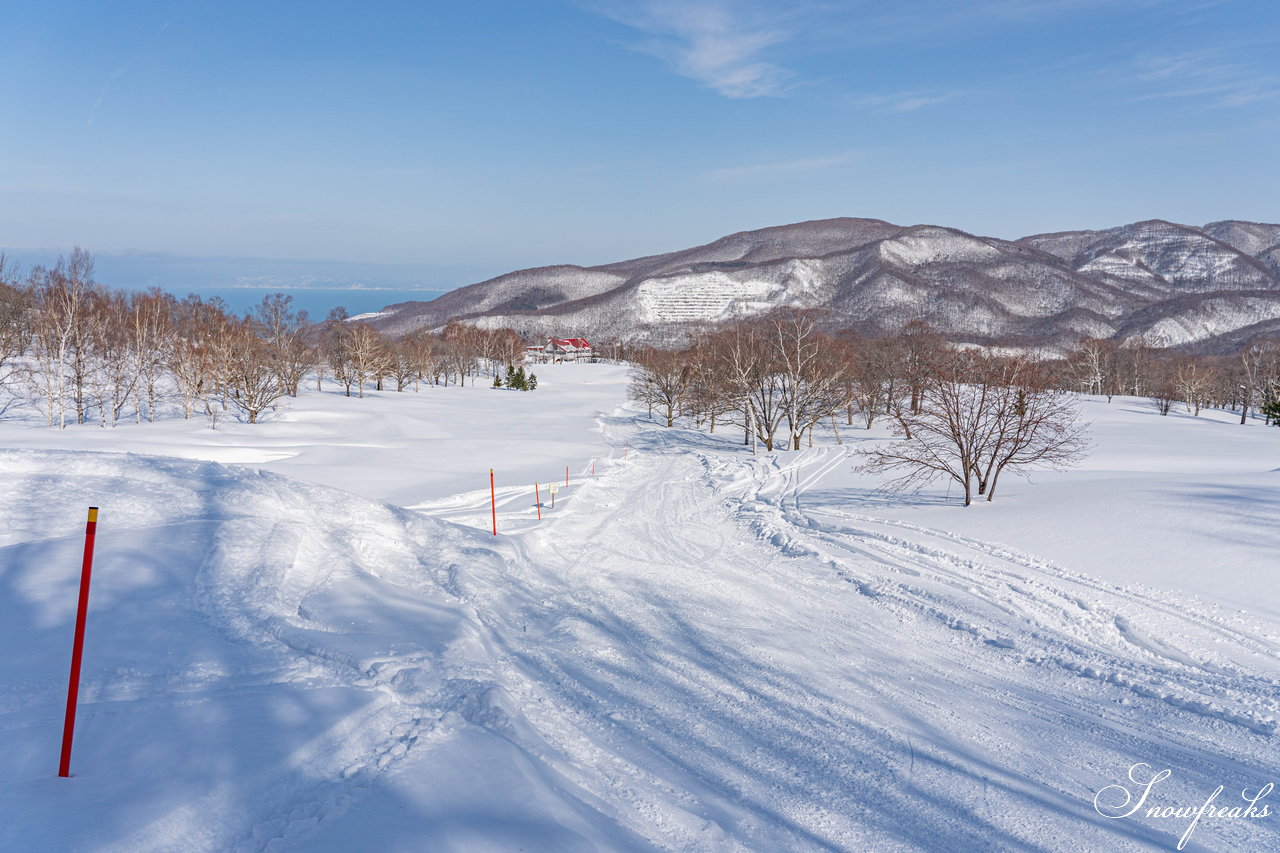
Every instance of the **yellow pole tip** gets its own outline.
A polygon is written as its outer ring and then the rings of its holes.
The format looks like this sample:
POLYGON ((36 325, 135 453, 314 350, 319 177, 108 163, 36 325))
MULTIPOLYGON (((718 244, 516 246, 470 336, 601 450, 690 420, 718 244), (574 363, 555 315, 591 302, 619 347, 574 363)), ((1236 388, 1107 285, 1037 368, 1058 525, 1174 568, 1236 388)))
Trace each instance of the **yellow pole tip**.
POLYGON ((98 507, 90 507, 88 511, 88 522, 96 522, 98 514, 98 507))

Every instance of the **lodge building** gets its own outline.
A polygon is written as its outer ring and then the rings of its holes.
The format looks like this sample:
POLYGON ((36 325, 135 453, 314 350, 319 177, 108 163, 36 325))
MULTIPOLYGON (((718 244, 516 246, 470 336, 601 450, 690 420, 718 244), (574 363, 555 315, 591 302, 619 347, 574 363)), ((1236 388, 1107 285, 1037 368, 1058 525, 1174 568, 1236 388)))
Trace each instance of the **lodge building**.
POLYGON ((526 360, 533 363, 558 363, 574 361, 591 361, 594 356, 593 350, 589 342, 582 338, 550 338, 544 346, 534 345, 526 348, 526 360))

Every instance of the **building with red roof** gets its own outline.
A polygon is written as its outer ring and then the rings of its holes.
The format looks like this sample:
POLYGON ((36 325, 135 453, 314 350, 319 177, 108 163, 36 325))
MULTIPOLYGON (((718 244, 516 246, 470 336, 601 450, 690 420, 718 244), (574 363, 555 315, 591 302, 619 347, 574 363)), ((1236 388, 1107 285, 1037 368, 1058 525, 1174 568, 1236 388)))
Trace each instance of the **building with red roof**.
POLYGON ((594 353, 591 344, 585 338, 550 338, 544 346, 533 345, 526 348, 526 358, 533 361, 550 363, 593 359, 594 353))

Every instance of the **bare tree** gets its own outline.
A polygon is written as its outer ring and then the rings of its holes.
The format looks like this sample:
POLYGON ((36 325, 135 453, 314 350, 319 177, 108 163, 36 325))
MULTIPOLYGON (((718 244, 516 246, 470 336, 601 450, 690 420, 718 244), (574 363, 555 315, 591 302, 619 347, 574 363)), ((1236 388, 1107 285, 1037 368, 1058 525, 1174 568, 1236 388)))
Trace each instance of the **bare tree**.
POLYGON ((77 247, 69 259, 60 258, 53 271, 38 266, 31 272, 30 289, 32 301, 32 355, 27 388, 28 397, 44 412, 48 425, 66 426, 68 407, 74 408, 76 423, 84 423, 90 402, 87 393, 92 366, 89 358, 90 342, 94 336, 98 319, 89 309, 95 288, 92 280, 93 262, 90 254, 77 247))
POLYGON ((95 334, 85 342, 87 347, 86 360, 91 366, 87 374, 90 389, 87 396, 99 410, 102 425, 115 426, 134 397, 141 375, 141 364, 144 354, 135 349, 131 328, 130 307, 126 295, 118 292, 94 293, 89 312, 96 322, 90 324, 95 334))
POLYGON ((53 273, 56 284, 52 293, 53 303, 50 307, 68 332, 69 352, 64 363, 77 424, 85 424, 91 403, 88 392, 93 372, 98 366, 92 357, 95 340, 103 333, 104 312, 94 310, 94 300, 101 297, 101 289, 94 280, 94 261, 86 250, 76 247, 68 259, 60 259, 53 273))
POLYGON ((631 399, 645 403, 651 410, 656 406, 664 415, 667 427, 672 427, 679 408, 686 399, 694 374, 692 353, 650 349, 636 357, 629 393, 631 399))
POLYGON ((979 495, 985 494, 988 501, 993 500, 1000 475, 1006 470, 1017 472, 1040 467, 1060 469, 1071 465, 1084 456, 1087 445, 1086 430, 1080 420, 1075 402, 1068 393, 1055 388, 1048 367, 1025 358, 1009 360, 986 359, 976 380, 992 389, 987 417, 990 426, 978 448, 980 467, 975 470, 979 495))
POLYGON ((448 324, 440 334, 446 344, 448 373, 457 372, 459 386, 464 385, 467 377, 478 371, 479 360, 482 356, 482 332, 477 327, 462 323, 454 322, 448 324))
POLYGON ((800 450, 803 432, 841 408, 846 398, 844 383, 846 366, 843 360, 833 354, 834 344, 817 330, 818 315, 814 312, 786 310, 771 314, 767 319, 769 338, 782 387, 784 412, 789 428, 791 449, 800 450))
POLYGON ((1170 359, 1163 355, 1152 356, 1147 364, 1143 383, 1149 400, 1162 416, 1167 416, 1178 399, 1179 390, 1175 369, 1170 359))
POLYGON ((866 429, 872 428, 876 415, 892 411, 899 396, 900 348, 894 339, 881 338, 863 341, 854 367, 853 386, 858 406, 862 411, 866 429))
POLYGON ((1184 404, 1188 412, 1192 412, 1198 417, 1212 390, 1215 380, 1215 372, 1213 366, 1204 359, 1195 357, 1184 357, 1178 361, 1174 369, 1173 381, 1177 394, 1184 404))
MULTIPOLYGON (((22 358, 30 346, 31 328, 31 302, 29 292, 20 285, 18 270, 10 264, 6 255, 0 251, 0 393, 11 392, 22 368, 22 358)), ((0 415, 4 412, 15 398, 10 393, 6 393, 0 404, 0 415)))
POLYGON ((193 294, 175 306, 172 337, 166 359, 169 373, 173 380, 185 418, 191 418, 199 406, 209 413, 212 396, 216 393, 220 359, 222 355, 219 343, 226 338, 229 321, 219 303, 215 301, 207 302, 193 294))
POLYGON ((915 414, 920 411, 925 386, 931 377, 936 357, 944 346, 942 338, 922 321, 916 320, 907 324, 896 337, 899 344, 900 360, 900 373, 905 383, 909 398, 910 413, 915 414))
POLYGON ((393 360, 385 339, 369 323, 348 321, 343 330, 340 338, 345 349, 351 378, 358 390, 358 396, 362 399, 365 384, 371 381, 377 383, 377 388, 381 388, 381 379, 391 372, 393 360))
POLYGON ((768 326, 757 318, 735 323, 709 335, 704 342, 714 372, 724 382, 731 399, 736 401, 733 410, 737 416, 736 423, 744 428, 744 444, 763 443, 768 450, 773 450, 776 436, 787 413, 785 392, 776 358, 776 350, 771 346, 768 326))
POLYGON ((886 484, 887 488, 903 490, 922 487, 940 478, 950 480, 962 486, 965 506, 971 505, 973 489, 973 472, 981 467, 981 444, 988 429, 984 421, 990 403, 987 386, 965 382, 971 369, 970 357, 958 352, 936 360, 933 369, 920 382, 920 413, 902 412, 894 428, 902 440, 879 446, 868 452, 862 468, 872 473, 892 473, 898 475, 886 484))
POLYGON ((224 361, 221 374, 227 400, 245 415, 250 424, 255 424, 266 410, 274 406, 287 392, 274 363, 271 344, 261 336, 262 330, 248 319, 232 325, 227 339, 228 345, 223 352, 224 361))
POLYGON ((992 501, 1002 471, 1069 465, 1083 454, 1086 440, 1072 401, 1065 394, 1043 387, 1029 362, 1004 363, 973 353, 951 352, 934 356, 922 374, 919 413, 903 413, 895 430, 902 439, 870 450, 861 468, 872 472, 896 474, 886 485, 895 489, 917 488, 941 478, 956 482, 962 489, 966 507, 973 501, 975 481, 992 501))
POLYGON ((396 379, 396 391, 404 391, 411 382, 416 392, 422 378, 432 369, 435 342, 431 335, 423 331, 414 331, 390 344, 391 368, 390 375, 396 379))
POLYGON ((1068 367, 1082 391, 1087 394, 1106 395, 1109 403, 1117 390, 1117 346, 1114 341, 1094 338, 1085 338, 1068 358, 1068 367))
POLYGON ((262 331, 262 336, 269 346, 271 364, 289 396, 296 397, 305 378, 315 367, 318 356, 307 335, 308 316, 306 311, 294 311, 292 307, 293 297, 282 292, 266 295, 254 311, 254 318, 262 331))
POLYGON ((1241 405, 1241 415, 1240 424, 1246 424, 1248 413, 1255 400, 1262 400, 1266 398, 1276 371, 1277 356, 1280 352, 1275 342, 1264 340, 1254 342, 1241 350, 1236 367, 1235 375, 1239 386, 1241 405))
POLYGON ((164 371, 167 360, 175 345, 176 330, 174 325, 177 303, 173 296, 154 288, 145 293, 132 295, 129 305, 129 328, 134 356, 137 360, 138 381, 135 385, 135 410, 138 421, 142 418, 144 394, 146 399, 146 418, 154 422, 164 383, 164 371))
POLYGON ((713 353, 704 340, 688 351, 692 370, 688 388, 685 394, 685 410, 694 413, 699 426, 706 421, 709 433, 714 433, 718 422, 734 411, 738 402, 730 386, 719 373, 713 353))
POLYGON ((492 376, 497 377, 503 367, 515 365, 523 359, 525 350, 524 339, 512 330, 507 328, 492 330, 477 329, 461 335, 469 342, 473 341, 477 354, 488 362, 492 376))
POLYGON ((1116 352, 1116 359, 1118 379, 1118 392, 1135 396, 1144 396, 1146 388, 1154 376, 1155 361, 1161 342, 1157 339, 1147 335, 1126 339, 1116 352))

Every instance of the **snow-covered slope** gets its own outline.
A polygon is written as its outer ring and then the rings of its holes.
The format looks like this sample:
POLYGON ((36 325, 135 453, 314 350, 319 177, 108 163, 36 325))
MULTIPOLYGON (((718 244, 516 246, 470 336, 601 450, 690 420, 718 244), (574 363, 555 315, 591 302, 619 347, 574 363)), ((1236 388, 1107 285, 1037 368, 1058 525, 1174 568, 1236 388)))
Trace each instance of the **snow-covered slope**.
MULTIPOLYGON (((1062 257, 1077 271, 1099 278, 1112 277, 1132 284, 1135 290, 1168 293, 1200 292, 1233 289, 1264 289, 1278 286, 1270 272, 1251 255, 1212 236, 1207 225, 1205 230, 1154 220, 1105 231, 1029 237, 1023 241, 1062 257)), ((1225 226, 1242 226, 1248 223, 1214 223, 1216 232, 1231 237, 1242 236, 1225 226)), ((1276 226, 1256 225, 1255 229, 1280 229, 1276 226)), ((1247 240, 1238 240, 1245 246, 1251 243, 1247 240)))
POLYGON ((430 303, 402 303, 376 320, 383 329, 396 334, 461 318, 491 328, 512 327, 530 335, 577 333, 612 336, 663 336, 692 324, 749 316, 779 306, 828 308, 839 322, 873 333, 893 332, 911 320, 923 320, 952 337, 976 342, 1036 338, 1066 343, 1083 336, 1166 335, 1176 327, 1178 343, 1190 345, 1226 339, 1231 333, 1272 317, 1280 300, 1279 226, 1226 220, 1198 228, 1155 220, 1104 230, 1037 235, 1010 242, 931 225, 902 227, 876 220, 846 218, 808 222, 735 234, 701 247, 592 268, 550 267, 519 272, 456 291, 430 303), (1198 305, 1198 299, 1228 300, 1237 293, 1251 296, 1230 311, 1198 305))
POLYGON ((1247 255, 1258 257, 1263 251, 1280 244, 1280 225, 1227 220, 1207 224, 1201 230, 1210 236, 1237 249, 1247 255))
POLYGON ((588 850, 630 845, 635 838, 570 793, 556 774, 527 757, 516 741, 536 742, 504 681, 493 640, 458 587, 460 573, 502 574, 504 556, 484 547, 481 534, 320 486, 216 464, 114 454, 6 452, 0 461, 3 587, 3 796, 0 849, 174 851, 416 849, 427 826, 437 850, 467 850, 477 837, 494 846, 523 843, 542 849, 588 850), (71 780, 55 779, 56 761, 84 505, 103 505, 71 780), (480 785, 506 791, 501 803, 489 799, 480 785))
MULTIPOLYGON (((39 430, 4 423, 0 475, 0 759, 0 849, 159 851, 542 850, 1038 850, 1173 850, 1190 818, 1100 816, 1093 797, 1141 763, 1173 774, 1150 794, 1153 806, 1198 807, 1221 784, 1223 806, 1273 780, 1280 753, 1280 597, 1269 577, 1280 534, 1279 430, 1234 424, 1223 414, 1159 416, 1140 400, 1084 401, 1097 447, 1082 468, 1009 483, 999 502, 962 509, 941 488, 895 497, 852 469, 858 444, 886 440, 880 430, 819 434, 816 448, 754 458, 737 436, 659 428, 622 406, 618 367, 574 364, 547 372, 547 384, 528 396, 473 388, 354 401, 308 393, 266 430, 235 432, 252 467, 76 449, 88 436, 140 434, 151 428, 39 430), (73 779, 54 779, 84 506, 103 506, 73 779), (498 470, 547 469, 554 454, 576 455, 570 484, 538 521, 527 481, 499 481, 499 537, 489 533, 488 486, 435 476, 417 433, 450 422, 436 455, 459 467, 504 451, 498 470), (343 447, 285 453, 284 427, 299 445, 359 435, 368 492, 420 495, 414 512, 320 484, 327 476, 360 489, 354 466, 309 464, 343 447), (549 450, 538 430, 502 430, 489 407, 503 400, 555 415, 571 441, 549 450)), ((1280 816, 1201 821, 1185 850, 1260 851, 1280 846, 1280 816)), ((195 421, 165 433, 167 453, 227 454, 195 421)))

